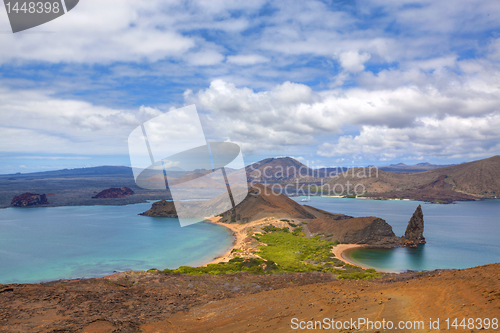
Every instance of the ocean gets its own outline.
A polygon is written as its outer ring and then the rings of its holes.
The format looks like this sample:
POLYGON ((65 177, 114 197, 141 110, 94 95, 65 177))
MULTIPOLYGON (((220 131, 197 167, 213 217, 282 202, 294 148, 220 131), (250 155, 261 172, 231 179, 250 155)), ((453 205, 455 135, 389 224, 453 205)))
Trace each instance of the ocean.
POLYGON ((91 206, 14 208, 0 209, 0 283, 34 283, 52 280, 97 277, 112 274, 116 271, 176 268, 182 265, 200 265, 227 251, 232 245, 233 237, 228 229, 217 225, 206 223, 197 223, 181 228, 178 219, 138 216, 151 207, 151 202, 124 206, 91 206))
MULTIPOLYGON (((176 268, 182 265, 196 266, 205 263, 228 250, 233 240, 230 231, 223 227, 206 223, 198 223, 181 228, 177 219, 140 216, 138 214, 150 208, 151 202, 124 206, 95 206, 16 208, 0 209, 0 283, 33 283, 52 280, 97 277, 111 274, 116 271, 176 268)), ((428 243, 415 249, 407 248, 381 249, 360 249, 346 253, 351 259, 363 265, 389 271, 428 270, 440 268, 466 268, 500 261, 500 200, 469 201, 446 205, 411 201, 388 201, 322 197, 311 197, 307 204, 327 211, 356 216, 376 216, 385 219, 392 227, 397 236, 403 235, 409 220, 418 205, 422 204, 425 224, 424 235, 428 243)), ((292 198, 301 203, 302 197, 292 198)))
MULTIPOLYGON (((416 248, 368 249, 356 249, 343 253, 351 260, 362 265, 388 271, 427 270, 442 268, 454 268, 459 269, 500 262, 500 199, 477 201, 457 202, 453 204, 435 204, 415 201, 356 199, 329 197, 311 197, 307 204, 327 211, 355 216, 376 216, 385 220, 392 226, 396 236, 404 236, 407 224, 418 205, 421 204, 424 216, 424 233, 427 243, 416 248)), ((292 198, 300 203, 305 197, 292 198)))

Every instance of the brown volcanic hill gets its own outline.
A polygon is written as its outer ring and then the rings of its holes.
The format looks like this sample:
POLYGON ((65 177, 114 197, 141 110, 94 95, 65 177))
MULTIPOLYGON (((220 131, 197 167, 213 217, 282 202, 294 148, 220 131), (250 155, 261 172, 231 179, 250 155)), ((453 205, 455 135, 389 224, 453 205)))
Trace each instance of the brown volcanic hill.
POLYGON ((473 196, 452 190, 452 186, 446 182, 447 176, 445 175, 441 175, 434 181, 428 184, 412 189, 403 190, 380 193, 373 195, 368 194, 368 196, 374 196, 380 198, 392 198, 409 199, 423 201, 445 203, 450 203, 454 201, 462 201, 477 200, 477 198, 473 196))
POLYGON ((446 182, 452 185, 453 189, 464 193, 489 198, 500 197, 500 154, 492 157, 485 159, 462 164, 430 171, 428 172, 436 175, 440 175, 444 174, 448 176, 446 182))
POLYGON ((16 207, 23 207, 39 205, 44 204, 48 204, 48 202, 45 194, 35 194, 27 192, 13 198, 11 202, 11 206, 16 207))
POLYGON ((233 210, 228 211, 222 214, 222 221, 231 222, 241 222, 245 223, 271 217, 296 219, 309 221, 304 229, 312 234, 316 234, 321 233, 325 235, 330 235, 331 240, 337 240, 344 243, 352 243, 367 244, 379 246, 397 246, 401 244, 401 239, 394 234, 391 227, 385 220, 375 217, 354 217, 341 214, 336 214, 328 212, 309 206, 303 206, 290 199, 286 196, 274 191, 267 187, 261 184, 254 184, 250 189, 249 195, 233 210))
POLYGON ((248 196, 243 201, 236 205, 235 210, 228 211, 222 214, 222 220, 229 222, 249 222, 269 217, 300 219, 312 219, 316 218, 302 206, 286 196, 275 191, 261 184, 254 184, 250 187, 248 196))
POLYGON ((413 174, 397 174, 380 170, 374 167, 368 168, 353 168, 343 173, 326 185, 324 189, 329 189, 336 194, 360 194, 364 191, 371 196, 378 196, 400 198, 408 198, 418 200, 432 201, 441 200, 448 202, 455 200, 470 200, 475 197, 493 198, 500 195, 500 156, 495 156, 490 158, 413 174), (400 191, 400 193, 387 194, 391 192, 400 191), (412 192, 403 192, 408 190, 412 192))
POLYGON ((320 217, 308 223, 307 228, 312 233, 322 233, 326 235, 332 234, 331 238, 339 241, 343 243, 353 243, 374 245, 383 246, 398 246, 401 242, 400 238, 395 235, 390 225, 384 219, 371 216, 369 217, 358 217, 347 219, 333 221, 327 217, 320 217))
POLYGON ((122 198, 128 195, 133 195, 134 193, 135 192, 128 187, 123 187, 121 188, 110 188, 102 191, 97 194, 96 196, 92 197, 93 199, 110 198, 122 198))

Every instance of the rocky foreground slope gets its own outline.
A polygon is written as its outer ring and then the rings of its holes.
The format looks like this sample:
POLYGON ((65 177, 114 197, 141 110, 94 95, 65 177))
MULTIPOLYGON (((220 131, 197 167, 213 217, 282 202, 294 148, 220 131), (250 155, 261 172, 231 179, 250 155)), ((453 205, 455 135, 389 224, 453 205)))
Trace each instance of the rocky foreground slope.
MULTIPOLYGON (((442 270, 430 272, 393 274, 369 281, 349 280, 337 280, 330 274, 291 273, 287 274, 257 275, 242 273, 219 276, 204 275, 198 276, 123 272, 107 278, 52 282, 39 284, 22 284, 0 285, 0 332, 242 332, 290 332, 292 318, 306 321, 327 318, 346 320, 363 317, 373 321, 383 318, 387 321, 425 321, 425 327, 417 332, 439 332, 429 329, 429 318, 440 319, 441 329, 445 328, 445 318, 499 318, 500 300, 500 263, 461 270, 442 270)), ((472 332, 492 332, 496 330, 477 330, 472 332)), ((377 330, 358 330, 369 332, 377 330)))

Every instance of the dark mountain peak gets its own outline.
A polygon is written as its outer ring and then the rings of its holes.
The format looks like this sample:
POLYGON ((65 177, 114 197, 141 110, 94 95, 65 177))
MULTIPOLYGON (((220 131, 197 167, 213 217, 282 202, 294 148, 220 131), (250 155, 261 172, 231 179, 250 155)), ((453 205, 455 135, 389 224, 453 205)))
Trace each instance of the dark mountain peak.
POLYGON ((269 158, 252 164, 246 167, 248 178, 252 181, 273 181, 284 180, 298 177, 312 175, 313 171, 312 169, 298 161, 290 157, 281 157, 277 158, 269 158))
POLYGON ((428 162, 422 162, 424 163, 419 163, 415 165, 422 166, 431 166, 432 164, 428 162))

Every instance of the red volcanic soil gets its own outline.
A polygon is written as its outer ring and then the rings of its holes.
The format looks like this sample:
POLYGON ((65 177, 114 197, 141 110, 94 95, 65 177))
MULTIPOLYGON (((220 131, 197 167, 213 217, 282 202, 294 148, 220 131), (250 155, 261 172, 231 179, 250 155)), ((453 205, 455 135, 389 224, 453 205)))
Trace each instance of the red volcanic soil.
MULTIPOLYGON (((500 264, 492 264, 469 269, 397 274, 390 274, 378 279, 366 281, 356 280, 336 280, 334 274, 310 273, 298 273, 263 275, 254 275, 246 273, 211 276, 168 275, 157 273, 119 273, 108 278, 53 282, 38 284, 22 284, 0 285, 0 332, 251 332, 290 332, 292 317, 301 321, 320 320, 331 318, 344 321, 363 317, 373 321, 384 319, 396 323, 400 321, 424 321, 426 328, 414 332, 441 332, 428 328, 429 318, 440 319, 441 331, 446 331, 445 318, 500 318, 500 264)), ((341 332, 386 332, 382 330, 345 330, 341 332)), ((497 330, 466 329, 467 332, 492 332, 497 330)), ((396 332, 409 332, 410 330, 392 330, 396 332)))
POLYGON ((48 204, 48 202, 45 194, 38 194, 28 193, 28 192, 21 195, 17 196, 14 197, 11 202, 11 206, 16 207, 23 207, 39 205, 44 204, 48 204))
MULTIPOLYGON (((396 326, 401 321, 424 321, 424 329, 402 330, 392 330, 396 332, 447 332, 445 319, 450 318, 450 325, 456 317, 459 323, 464 317, 466 322, 471 318, 495 318, 500 319, 500 263, 470 269, 436 272, 416 278, 409 276, 391 276, 373 281, 335 281, 262 292, 258 294, 227 299, 192 308, 188 311, 178 312, 167 320, 140 326, 145 332, 292 332, 292 319, 296 317, 298 321, 321 321, 325 318, 343 321, 357 320, 357 318, 366 318, 372 321, 392 321, 396 326), (440 321, 440 330, 429 328, 429 318, 440 321), (403 281, 394 282, 399 279, 403 281)), ((365 329, 357 330, 330 330, 334 332, 389 332, 389 330, 365 329)), ((493 332, 490 325, 490 330, 467 329, 466 332, 493 332)), ((449 331, 465 331, 450 329, 449 331)), ((317 332, 322 330, 311 330, 317 332)))
POLYGON ((96 196, 92 197, 93 199, 106 198, 122 198, 128 195, 133 195, 134 193, 135 192, 128 187, 123 187, 121 188, 110 188, 102 191, 97 194, 96 196))
POLYGON ((141 332, 140 325, 167 320, 176 312, 185 311, 194 306, 235 297, 255 294, 265 290, 278 289, 330 281, 334 278, 331 274, 309 274, 303 273, 264 275, 256 275, 245 273, 217 276, 209 275, 195 276, 142 272, 123 272, 105 278, 50 282, 39 284, 22 284, 0 285, 0 332, 141 332))

